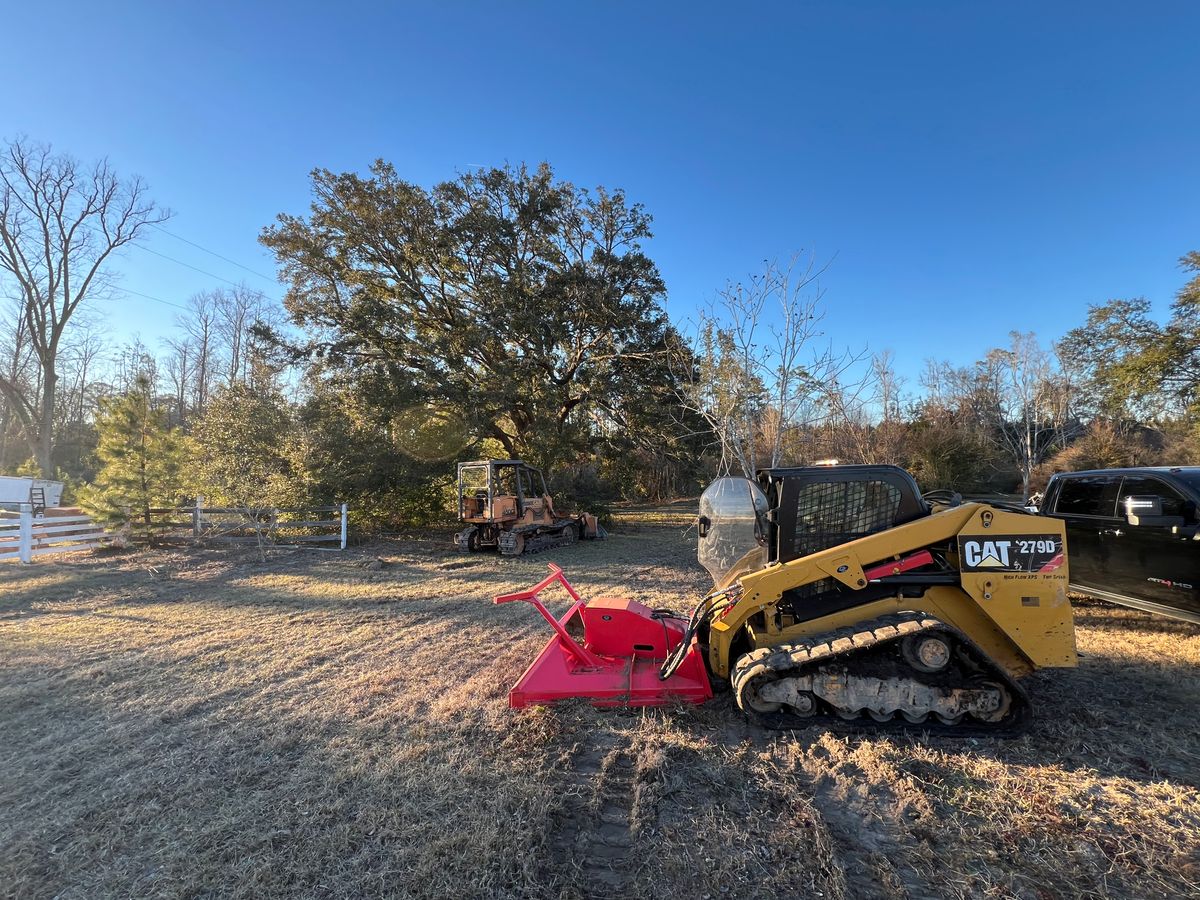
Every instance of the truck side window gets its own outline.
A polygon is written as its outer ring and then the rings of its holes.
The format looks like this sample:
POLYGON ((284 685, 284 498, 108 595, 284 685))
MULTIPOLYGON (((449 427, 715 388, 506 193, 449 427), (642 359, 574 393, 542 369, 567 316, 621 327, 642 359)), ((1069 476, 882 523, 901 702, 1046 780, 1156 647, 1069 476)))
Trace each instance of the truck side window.
POLYGON ((1162 498, 1162 515, 1189 517, 1188 501, 1171 485, 1157 478, 1142 476, 1126 476, 1121 489, 1118 510, 1123 513, 1124 497, 1137 495, 1156 496, 1162 498))
POLYGON ((1121 481, 1120 476, 1102 476, 1098 475, 1065 479, 1059 492, 1055 512, 1066 515, 1074 515, 1112 518, 1116 516, 1116 503, 1121 481))

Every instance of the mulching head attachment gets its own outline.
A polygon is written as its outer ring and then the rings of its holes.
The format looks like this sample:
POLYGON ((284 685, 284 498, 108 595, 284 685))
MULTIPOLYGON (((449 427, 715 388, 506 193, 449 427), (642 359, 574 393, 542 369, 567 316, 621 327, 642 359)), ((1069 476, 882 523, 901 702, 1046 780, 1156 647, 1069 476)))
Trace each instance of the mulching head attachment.
POLYGON ((510 691, 509 704, 512 709, 572 698, 585 698, 596 706, 655 706, 681 702, 700 703, 712 697, 708 673, 694 637, 677 668, 664 680, 659 670, 684 639, 688 621, 628 599, 614 598, 582 599, 557 566, 549 564, 550 575, 530 589, 496 597, 494 603, 530 601, 556 633, 510 691), (539 598, 540 593, 558 582, 575 602, 561 619, 556 619, 539 598))

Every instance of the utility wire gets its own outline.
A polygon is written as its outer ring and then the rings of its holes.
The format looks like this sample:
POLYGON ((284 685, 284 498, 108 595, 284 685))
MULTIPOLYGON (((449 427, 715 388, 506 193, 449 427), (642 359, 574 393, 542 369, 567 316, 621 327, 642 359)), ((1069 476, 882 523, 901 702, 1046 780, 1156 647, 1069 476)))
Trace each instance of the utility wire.
MULTIPOLYGON (((245 287, 244 283, 234 281, 170 256, 140 245, 137 249, 151 254, 185 267, 238 288, 245 287)), ((266 299, 276 303, 280 303, 277 299, 259 291, 258 293, 266 299)))
POLYGON ((241 287, 241 284, 211 272, 205 270, 178 259, 151 249, 144 246, 136 248, 138 249, 175 263, 215 279, 222 281, 235 287, 241 287))
MULTIPOLYGON (((160 252, 141 245, 136 245, 135 249, 149 253, 197 272, 239 288, 244 285, 160 252)), ((132 294, 162 304, 186 311, 191 311, 189 307, 129 289, 122 288, 123 293, 132 294)), ((240 264, 221 256, 213 251, 209 251, 197 244, 172 233, 167 232, 171 236, 183 241, 261 277, 266 277, 240 264)), ((86 229, 97 233, 101 233, 96 227, 84 225, 86 229)), ((274 303, 279 303, 276 299, 259 292, 266 299, 274 303)), ((159 226, 155 225, 153 227, 166 231, 159 226)))
POLYGON ((249 267, 235 261, 171 231, 157 224, 152 224, 154 228, 176 239, 185 243, 252 274, 271 282, 276 283, 277 279, 273 277, 265 275, 249 267))
POLYGON ((191 311, 188 307, 150 295, 129 289, 125 288, 118 288, 122 293, 131 294, 162 304, 182 310, 186 312, 191 311))
MULTIPOLYGON (((193 270, 199 273, 223 282, 235 287, 243 287, 244 283, 239 283, 201 268, 195 266, 191 264, 142 245, 134 245, 134 249, 148 253, 193 270)), ((99 229, 92 226, 85 225, 84 228, 98 234, 102 234, 99 229)), ((261 292, 258 292, 267 299, 277 303, 279 301, 272 297, 269 297, 261 292)), ((237 265, 241 268, 247 268, 235 262, 232 264, 237 265)), ((188 243, 193 243, 184 239, 180 238, 188 243)), ((128 293, 137 293, 132 291, 128 291, 128 293)), ((157 298, 148 298, 152 300, 157 298)), ((158 301, 166 303, 166 301, 158 301)), ((213 255, 219 255, 214 253, 213 255)))

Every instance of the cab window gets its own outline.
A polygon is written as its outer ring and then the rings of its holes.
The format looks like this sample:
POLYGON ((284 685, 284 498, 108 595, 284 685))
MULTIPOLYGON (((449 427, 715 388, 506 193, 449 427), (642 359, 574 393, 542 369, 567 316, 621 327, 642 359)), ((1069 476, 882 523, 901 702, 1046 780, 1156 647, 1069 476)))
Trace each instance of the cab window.
POLYGON ((517 493, 517 474, 514 467, 510 466, 501 466, 496 468, 495 486, 495 494, 502 496, 515 496, 517 493))
POLYGON ((1116 516, 1117 498, 1121 481, 1120 476, 1098 476, 1065 479, 1058 496, 1055 510, 1058 514, 1112 518, 1116 516))
POLYGON ((1145 476, 1126 476, 1120 492, 1118 511, 1124 512, 1124 499, 1128 496, 1156 496, 1162 499, 1162 516, 1188 516, 1188 501, 1170 484, 1157 478, 1145 476))

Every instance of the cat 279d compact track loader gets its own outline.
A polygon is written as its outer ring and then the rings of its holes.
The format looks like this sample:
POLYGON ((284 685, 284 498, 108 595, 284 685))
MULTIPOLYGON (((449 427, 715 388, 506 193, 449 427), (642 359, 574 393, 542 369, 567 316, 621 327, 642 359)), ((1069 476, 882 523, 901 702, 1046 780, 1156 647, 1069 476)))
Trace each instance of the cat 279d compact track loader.
POLYGON ((582 600, 555 565, 549 577, 530 590, 496 598, 496 602, 530 600, 550 623, 556 634, 509 693, 513 708, 582 696, 601 706, 639 706, 708 700, 713 685, 730 687, 741 710, 765 724, 782 728, 839 720, 962 734, 1016 730, 1029 718, 1029 699, 1017 679, 1041 667, 1072 667, 1076 660, 1072 611, 1067 596, 1068 572, 1062 522, 1001 505, 966 503, 948 492, 921 497, 910 474, 893 466, 839 466, 764 470, 757 479, 721 478, 700 497, 698 557, 716 583, 687 618, 624 599, 582 600), (549 613, 537 594, 558 581, 576 601, 560 620, 549 613))

